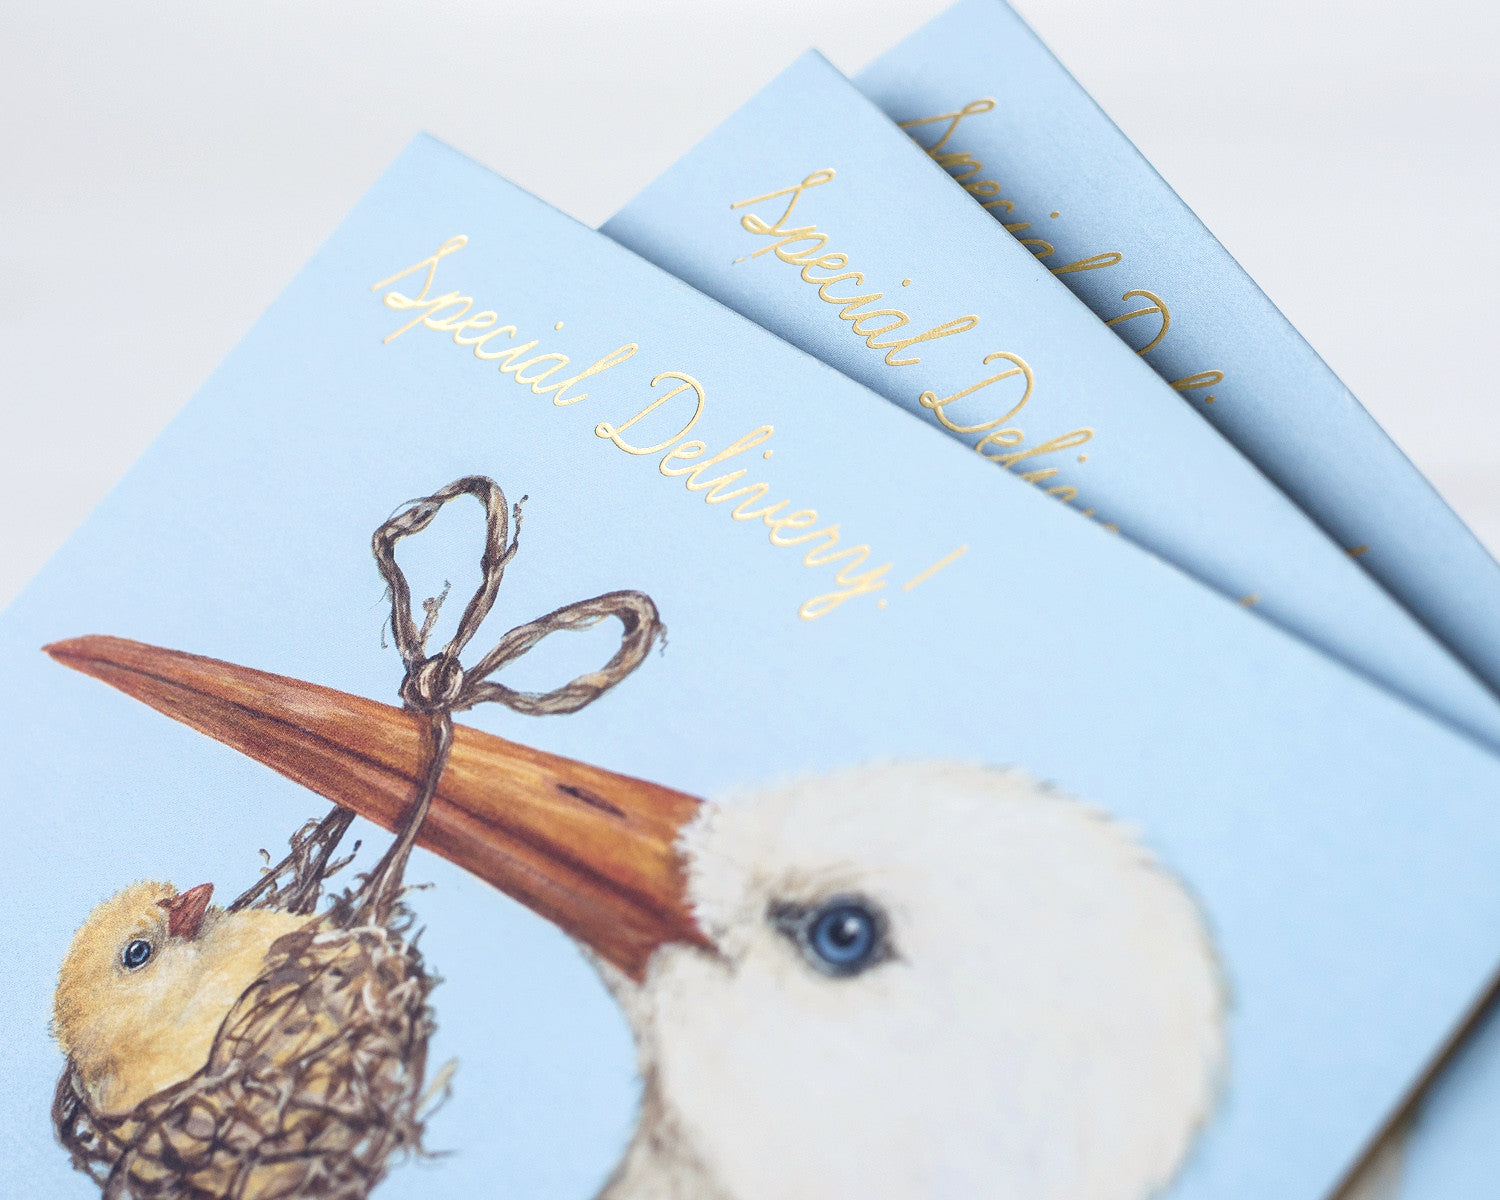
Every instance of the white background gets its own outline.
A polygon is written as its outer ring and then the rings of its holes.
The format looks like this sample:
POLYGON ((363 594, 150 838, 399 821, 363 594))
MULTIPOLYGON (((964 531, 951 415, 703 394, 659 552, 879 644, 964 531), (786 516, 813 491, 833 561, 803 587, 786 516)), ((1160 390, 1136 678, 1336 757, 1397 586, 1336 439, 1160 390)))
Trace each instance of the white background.
MULTIPOLYGON (((0 0, 0 604, 22 586, 182 404, 411 135, 426 128, 591 225, 604 218, 810 44, 853 71, 945 6, 946 0, 746 0, 729 3, 605 0, 588 3, 109 3, 0 0)), ((1489 359, 1495 336, 1500 202, 1500 9, 1470 0, 1309 5, 1305 0, 1263 0, 1252 6, 1168 0, 1022 0, 1020 10, 1346 380, 1493 549, 1500 549, 1500 420, 1489 359)))

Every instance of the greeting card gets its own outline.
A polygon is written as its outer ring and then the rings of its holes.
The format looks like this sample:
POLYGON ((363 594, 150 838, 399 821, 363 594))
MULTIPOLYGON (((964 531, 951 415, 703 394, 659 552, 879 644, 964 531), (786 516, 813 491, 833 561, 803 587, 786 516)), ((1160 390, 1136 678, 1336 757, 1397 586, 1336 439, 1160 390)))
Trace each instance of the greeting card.
POLYGON ((1117 333, 1201 415, 1238 447, 1484 679, 1500 688, 1500 567, 1342 383, 1209 231, 1004 0, 962 0, 856 75, 854 83, 962 184, 971 197, 1117 333))
MULTIPOLYGON (((855 84, 1170 384, 1491 686, 1500 688, 1500 567, 1343 384, 1211 233, 1004 0, 963 0, 854 77, 855 84)), ((1418 1125, 1403 1197, 1489 1197, 1500 1172, 1500 1144, 1486 1132, 1500 1122, 1500 1018, 1499 1012, 1462 1056, 1418 1125)))
POLYGON ((1321 1196, 1492 972, 1500 920, 1500 763, 1472 743, 943 435, 436 142, 421 139, 386 174, 134 470, 0 620, 0 730, 11 793, 5 924, 21 948, 5 981, 0 1131, 7 1169, 33 1196, 606 1197, 975 1196, 1124 1200, 1321 1196))
POLYGON ((1497 698, 1083 305, 820 56, 810 51, 602 226, 603 232, 952 436, 1008 477, 1002 487, 1028 485, 1067 508, 1153 551, 1259 613, 1485 741, 1497 746, 1497 698))

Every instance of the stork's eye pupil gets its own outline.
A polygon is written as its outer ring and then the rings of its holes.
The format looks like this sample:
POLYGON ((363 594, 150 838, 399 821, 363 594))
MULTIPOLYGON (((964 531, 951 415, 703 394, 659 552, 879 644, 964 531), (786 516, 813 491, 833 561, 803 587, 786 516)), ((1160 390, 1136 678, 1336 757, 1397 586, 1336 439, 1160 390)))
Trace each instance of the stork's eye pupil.
POLYGON ((863 957, 873 942, 874 929, 868 914, 858 909, 842 907, 825 912, 815 924, 812 931, 814 946, 824 958, 840 962, 856 960, 863 957))
POLYGON ((772 920, 799 948, 809 964, 823 974, 844 977, 855 975, 891 955, 886 942, 885 918, 879 909, 859 897, 838 897, 812 908, 790 905, 773 908, 772 920))
POLYGON ((144 939, 132 939, 124 948, 121 955, 121 962, 126 969, 134 970, 144 965, 151 957, 153 950, 151 943, 144 939))

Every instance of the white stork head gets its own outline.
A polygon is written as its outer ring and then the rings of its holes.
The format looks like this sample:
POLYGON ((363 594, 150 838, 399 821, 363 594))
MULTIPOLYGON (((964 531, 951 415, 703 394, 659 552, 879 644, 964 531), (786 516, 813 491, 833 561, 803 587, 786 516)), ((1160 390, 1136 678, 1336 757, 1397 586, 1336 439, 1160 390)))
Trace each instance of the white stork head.
MULTIPOLYGON (((1193 899, 1122 824, 1015 771, 933 761, 864 766, 714 802, 459 727, 420 841, 549 918, 591 952, 635 1029, 645 1093, 637 1133, 604 1195, 611 1200, 1145 1200, 1172 1179, 1211 1109, 1224 1057, 1224 994, 1208 932, 1193 899)), ((102 679, 390 828, 406 810, 429 753, 424 721, 416 715, 299 681, 106 637, 49 646, 57 659, 102 679)))
POLYGON ((647 1093, 634 1145, 607 1195, 622 1197, 717 1195, 743 1200, 857 1196, 864 1200, 989 1196, 1038 1200, 1144 1200, 1171 1179, 1212 1105, 1223 1057, 1223 990, 1202 917, 1188 894, 1119 823, 1020 774, 949 763, 894 763, 820 776, 704 806, 680 837, 692 910, 712 948, 669 942, 654 953, 641 984, 604 968, 636 1032, 647 1093))

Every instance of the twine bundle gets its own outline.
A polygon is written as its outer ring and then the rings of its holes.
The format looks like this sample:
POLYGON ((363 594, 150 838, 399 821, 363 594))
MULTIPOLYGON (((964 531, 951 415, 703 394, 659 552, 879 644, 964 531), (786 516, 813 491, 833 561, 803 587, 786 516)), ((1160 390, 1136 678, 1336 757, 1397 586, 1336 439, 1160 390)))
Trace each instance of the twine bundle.
POLYGON ((354 815, 338 806, 292 835, 289 854, 228 907, 230 912, 261 906, 309 916, 307 924, 272 943, 262 972, 234 1004, 216 1035, 208 1061, 197 1073, 118 1115, 93 1109, 71 1062, 59 1080, 52 1111, 54 1127, 75 1166, 98 1182, 106 1200, 363 1200, 386 1173, 395 1152, 421 1152, 424 1108, 447 1089, 446 1071, 425 1091, 427 1045, 436 1023, 426 1000, 437 980, 424 967, 403 895, 404 869, 443 772, 452 740, 452 714, 492 700, 529 716, 577 712, 633 672, 664 632, 652 600, 639 592, 619 591, 567 606, 510 631, 476 666, 466 671, 458 658, 489 612, 519 540, 520 503, 510 509, 499 486, 484 477, 467 477, 408 507, 376 530, 372 550, 392 600, 391 629, 407 671, 399 691, 405 707, 428 720, 429 753, 423 780, 392 844, 372 870, 314 917, 326 880, 352 859, 333 856, 354 815), (469 603, 450 642, 434 655, 425 650, 442 599, 425 601, 426 619, 417 626, 406 581, 394 558, 398 541, 427 527, 446 503, 464 494, 476 497, 487 510, 481 586, 469 603), (621 646, 605 666, 547 693, 519 692, 486 678, 555 631, 585 629, 612 615, 623 624, 621 646))

